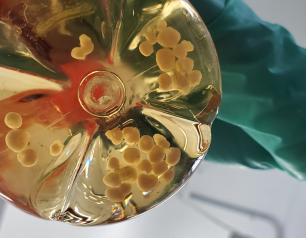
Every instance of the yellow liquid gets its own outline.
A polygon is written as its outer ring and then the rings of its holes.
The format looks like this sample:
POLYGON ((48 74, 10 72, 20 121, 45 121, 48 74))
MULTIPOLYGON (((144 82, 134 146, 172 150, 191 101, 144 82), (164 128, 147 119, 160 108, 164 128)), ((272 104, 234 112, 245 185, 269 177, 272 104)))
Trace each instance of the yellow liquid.
POLYGON ((38 0, 18 1, 1 2, 0 9, 2 25, 0 29, 6 40, 0 54, 13 55, 13 61, 0 61, 0 79, 2 83, 0 88, 0 191, 3 196, 22 209, 40 217, 80 225, 93 225, 116 222, 132 217, 153 207, 177 190, 187 180, 207 151, 211 141, 210 126, 217 113, 221 93, 218 61, 209 33, 189 3, 177 0, 169 1, 77 1, 52 0, 43 2, 38 0), (17 136, 8 139, 8 134, 15 130, 14 125, 20 126, 17 136), (147 136, 151 142, 143 146, 139 141, 142 136, 147 136), (15 115, 11 122, 7 122, 8 115, 15 115), (117 161, 113 167, 109 165, 112 158, 117 161))

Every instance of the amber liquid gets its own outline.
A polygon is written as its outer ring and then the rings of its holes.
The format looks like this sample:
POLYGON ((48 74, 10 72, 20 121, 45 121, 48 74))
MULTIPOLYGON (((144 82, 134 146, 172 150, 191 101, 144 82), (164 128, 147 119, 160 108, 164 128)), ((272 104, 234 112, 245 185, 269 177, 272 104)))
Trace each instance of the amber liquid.
MULTIPOLYGON (((33 0, 23 1, 19 0, 11 1, 0 1, 1 24, 1 33, 5 38, 0 51, 1 56, 0 91, 0 193, 18 207, 43 218, 62 221, 80 225, 92 225, 115 222, 132 217, 151 208, 178 189, 190 175, 200 160, 206 154, 211 140, 210 125, 215 117, 220 100, 219 70, 215 53, 209 36, 204 27, 198 23, 192 8, 182 1, 83 1, 79 0, 69 1, 60 0, 40 1, 33 0), (178 31, 182 39, 192 42, 195 49, 187 55, 194 61, 194 69, 201 71, 202 77, 201 82, 187 92, 176 89, 166 91, 159 88, 158 78, 162 72, 156 62, 156 51, 161 48, 157 43, 151 56, 145 57, 139 49, 145 29, 162 20, 178 31), (167 165, 167 170, 174 170, 174 177, 168 180, 163 179, 162 174, 156 175, 153 170, 149 174, 156 177, 158 182, 148 191, 139 188, 139 177, 143 172, 139 171, 136 163, 132 165, 127 164, 123 155, 125 150, 130 147, 139 149, 139 144, 130 145, 123 138, 121 143, 115 145, 105 134, 114 128, 122 130, 127 127, 137 128, 140 136, 162 134, 173 148, 180 148, 181 154, 179 162, 174 166, 167 165), (125 99, 118 113, 101 117, 86 111, 80 103, 79 87, 85 76, 95 71, 104 71, 111 72, 120 78, 124 85, 125 99), (15 112, 21 115, 23 120, 21 128, 31 136, 25 148, 35 151, 37 158, 35 165, 27 167, 17 159, 18 153, 11 150, 5 138, 12 129, 5 124, 4 119, 8 112, 15 112), (108 162, 111 157, 118 158, 121 167, 130 166, 135 169, 138 177, 133 181, 128 181, 130 189, 121 201, 116 201, 106 194, 108 187, 102 180, 109 173, 108 162), (95 47, 82 61, 71 56, 72 49, 80 46, 79 36, 86 33, 95 47), (64 146, 58 155, 50 154, 50 147, 54 141, 59 141, 64 146), (3 59, 11 55, 9 60, 3 59)), ((148 153, 140 151, 140 161, 148 159, 148 153)))

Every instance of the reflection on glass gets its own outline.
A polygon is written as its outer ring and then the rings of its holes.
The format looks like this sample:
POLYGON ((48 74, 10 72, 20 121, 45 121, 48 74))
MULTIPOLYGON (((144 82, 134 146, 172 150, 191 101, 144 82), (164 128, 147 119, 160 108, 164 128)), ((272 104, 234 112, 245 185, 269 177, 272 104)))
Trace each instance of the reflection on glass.
POLYGON ((45 1, 31 0, 3 0, 0 4, 0 150, 0 192, 17 206, 30 213, 48 219, 57 220, 79 225, 91 225, 116 222, 132 217, 149 209, 166 198, 181 186, 207 151, 211 140, 210 128, 219 106, 221 93, 219 67, 214 47, 208 32, 200 18, 188 2, 179 0, 159 1, 148 0, 116 1, 49 0, 45 1))

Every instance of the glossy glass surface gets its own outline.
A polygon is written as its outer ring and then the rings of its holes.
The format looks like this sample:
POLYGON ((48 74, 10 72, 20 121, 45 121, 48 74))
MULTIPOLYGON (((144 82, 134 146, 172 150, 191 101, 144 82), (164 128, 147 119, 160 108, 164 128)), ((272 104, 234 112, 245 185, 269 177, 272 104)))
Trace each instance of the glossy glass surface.
POLYGON ((204 24, 189 2, 180 0, 157 1, 149 0, 99 0, 43 0, 0 0, 0 193, 7 199, 23 210, 46 219, 62 221, 78 225, 93 225, 116 222, 132 217, 151 208, 169 196, 186 181, 208 150, 211 140, 211 124, 216 115, 221 98, 220 75, 218 61, 212 40, 204 24))

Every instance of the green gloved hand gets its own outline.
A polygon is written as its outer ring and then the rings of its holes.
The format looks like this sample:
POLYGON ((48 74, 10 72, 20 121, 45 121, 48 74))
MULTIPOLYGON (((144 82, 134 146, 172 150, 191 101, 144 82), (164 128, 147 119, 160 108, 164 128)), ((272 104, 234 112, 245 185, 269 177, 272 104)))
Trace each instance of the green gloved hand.
POLYGON ((300 179, 306 179, 306 50, 298 46, 290 34, 283 27, 265 22, 258 18, 249 7, 239 0, 190 0, 200 13, 209 28, 217 49, 221 66, 223 81, 223 99, 221 109, 213 128, 213 141, 208 156, 209 160, 241 164, 254 168, 262 169, 279 168, 300 179))

